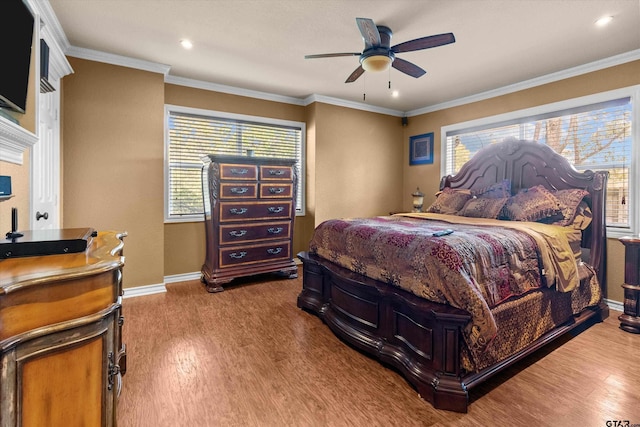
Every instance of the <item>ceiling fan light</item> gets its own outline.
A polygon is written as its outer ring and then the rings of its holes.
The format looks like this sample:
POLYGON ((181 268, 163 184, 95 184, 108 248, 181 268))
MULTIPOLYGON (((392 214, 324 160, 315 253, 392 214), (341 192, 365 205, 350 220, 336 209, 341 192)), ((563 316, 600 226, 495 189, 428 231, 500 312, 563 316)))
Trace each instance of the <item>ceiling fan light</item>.
POLYGON ((376 72, 383 71, 387 70, 392 61, 391 57, 384 55, 375 55, 364 58, 361 63, 362 67, 365 71, 376 72))

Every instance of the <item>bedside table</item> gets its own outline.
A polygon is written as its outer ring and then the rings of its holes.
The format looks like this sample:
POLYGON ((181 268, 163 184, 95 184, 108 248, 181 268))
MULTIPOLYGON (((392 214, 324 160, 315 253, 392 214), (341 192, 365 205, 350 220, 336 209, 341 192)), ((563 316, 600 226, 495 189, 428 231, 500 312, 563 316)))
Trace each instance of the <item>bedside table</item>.
POLYGON ((640 333, 640 237, 623 237, 619 239, 625 246, 625 282, 622 286, 624 290, 624 313, 619 316, 620 324, 620 328, 631 333, 640 333))

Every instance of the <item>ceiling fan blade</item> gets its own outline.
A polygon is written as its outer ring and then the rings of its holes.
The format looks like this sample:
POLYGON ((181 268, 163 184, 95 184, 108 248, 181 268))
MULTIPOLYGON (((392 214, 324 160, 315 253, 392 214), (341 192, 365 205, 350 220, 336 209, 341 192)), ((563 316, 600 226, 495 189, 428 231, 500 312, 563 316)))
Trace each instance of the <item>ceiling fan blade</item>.
POLYGON ((365 43, 365 50, 371 47, 376 46, 380 46, 381 40, 379 32, 373 20, 366 18, 356 18, 357 24, 362 36, 365 43))
POLYGON ((400 58, 396 57, 392 63, 392 67, 412 77, 417 78, 425 74, 426 71, 414 64, 400 58))
POLYGON ((408 41, 391 47, 391 50, 395 53, 407 52, 426 49, 440 46, 456 42, 453 33, 443 33, 445 34, 434 35, 408 41))
POLYGON ((333 53, 323 54, 305 55, 305 59, 325 58, 334 57, 355 56, 359 56, 362 54, 358 52, 359 53, 333 53))
POLYGON ((364 72, 365 71, 361 65, 357 68, 357 69, 353 71, 353 73, 349 76, 345 82, 345 83, 349 83, 353 82, 359 78, 364 72))

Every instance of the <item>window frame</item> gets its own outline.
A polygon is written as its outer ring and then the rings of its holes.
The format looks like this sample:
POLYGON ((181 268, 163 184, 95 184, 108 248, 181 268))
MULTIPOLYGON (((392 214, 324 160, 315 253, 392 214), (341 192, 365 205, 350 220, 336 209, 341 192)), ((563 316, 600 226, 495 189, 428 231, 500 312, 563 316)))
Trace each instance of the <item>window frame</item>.
POLYGON ((305 185, 306 145, 306 123, 302 122, 241 114, 181 106, 169 104, 165 104, 164 113, 164 189, 164 223, 200 222, 204 220, 204 212, 200 214, 184 215, 169 215, 169 193, 170 189, 169 180, 170 176, 169 171, 169 118, 171 112, 183 113, 215 118, 245 121, 277 126, 294 127, 300 128, 301 136, 300 149, 301 161, 298 167, 298 191, 300 191, 301 206, 296 206, 296 216, 305 216, 306 212, 305 185))
POLYGON ((494 124, 498 125, 503 122, 533 116, 580 107, 586 105, 610 101, 621 98, 630 97, 632 109, 631 119, 632 123, 632 142, 629 172, 629 228, 607 226, 607 238, 616 238, 631 235, 637 235, 640 231, 640 147, 640 85, 623 88, 565 100, 529 108, 448 125, 441 127, 441 152, 440 175, 443 176, 447 173, 446 168, 448 160, 447 155, 447 134, 469 128, 494 124))

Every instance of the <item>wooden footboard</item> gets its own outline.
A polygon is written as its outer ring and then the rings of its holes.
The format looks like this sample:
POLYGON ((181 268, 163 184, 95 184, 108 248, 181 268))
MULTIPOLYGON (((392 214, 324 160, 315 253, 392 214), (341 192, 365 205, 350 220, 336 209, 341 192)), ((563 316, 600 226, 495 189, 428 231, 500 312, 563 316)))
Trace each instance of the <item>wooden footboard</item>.
POLYGON ((389 287, 340 267, 333 265, 306 253, 300 253, 299 257, 303 262, 303 289, 298 298, 298 306, 317 314, 332 330, 335 334, 349 343, 398 369, 417 390, 420 395, 438 408, 461 412, 466 412, 468 401, 468 392, 460 380, 460 346, 462 342, 461 330, 470 319, 470 315, 465 311, 427 301, 400 289, 389 287))
POLYGON ((297 306, 319 316, 335 334, 350 344, 398 370, 417 390, 420 396, 431 403, 435 408, 467 413, 469 390, 539 348, 588 320, 601 320, 607 316, 606 306, 590 309, 566 324, 553 330, 526 348, 505 360, 478 373, 468 374, 461 372, 461 347, 463 343, 462 330, 471 317, 467 312, 445 305, 427 301, 401 289, 368 278, 336 265, 306 252, 297 255, 303 263, 303 288, 297 299, 297 306))

